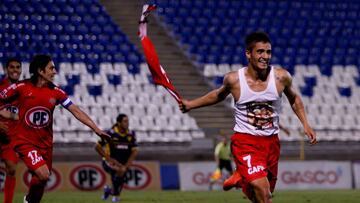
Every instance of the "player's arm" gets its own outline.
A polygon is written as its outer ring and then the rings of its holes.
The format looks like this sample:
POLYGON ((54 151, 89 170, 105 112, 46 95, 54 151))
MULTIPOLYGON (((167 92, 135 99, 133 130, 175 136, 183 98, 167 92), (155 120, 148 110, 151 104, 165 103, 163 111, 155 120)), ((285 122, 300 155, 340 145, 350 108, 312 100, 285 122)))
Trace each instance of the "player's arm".
POLYGON ((290 133, 289 129, 280 124, 279 125, 280 130, 284 131, 286 134, 287 135, 288 135, 289 137, 290 133))
POLYGON ((106 141, 102 139, 98 142, 97 143, 95 146, 95 151, 101 156, 103 160, 108 162, 109 163, 111 167, 115 167, 112 169, 117 169, 117 171, 120 166, 121 168, 121 164, 116 160, 110 157, 110 155, 105 152, 103 148, 104 144, 105 146, 106 141))
POLYGON ((219 166, 220 161, 219 156, 221 148, 221 143, 218 143, 215 148, 214 155, 215 160, 217 165, 218 168, 219 166))
POLYGON ((311 144, 316 144, 316 135, 314 131, 309 124, 307 119, 305 110, 304 105, 299 94, 297 93, 296 92, 292 85, 292 78, 289 73, 285 70, 281 68, 278 72, 278 76, 283 84, 284 86, 284 92, 287 97, 291 107, 299 119, 302 124, 304 128, 305 133, 308 137, 310 141, 311 144))
POLYGON ((106 153, 105 152, 102 145, 101 144, 99 140, 95 146, 95 150, 103 159, 107 160, 111 157, 106 153))
POLYGON ((5 104, 18 96, 19 92, 19 88, 25 84, 22 83, 18 83, 20 84, 13 84, 9 86, 0 92, 0 105, 1 105, 5 104))
POLYGON ((138 153, 138 147, 134 147, 131 149, 131 153, 127 161, 124 166, 126 167, 124 168, 128 168, 132 163, 135 159, 138 153))
POLYGON ((197 98, 193 100, 187 100, 183 99, 179 105, 180 110, 184 113, 193 109, 194 109, 215 104, 220 102, 224 100, 231 92, 231 88, 235 80, 236 80, 232 71, 231 73, 226 74, 224 78, 224 80, 222 86, 218 88, 211 91, 205 95, 201 97, 197 98))
POLYGON ((3 110, 0 110, 0 116, 4 118, 14 120, 18 120, 19 118, 18 114, 11 112, 5 109, 1 109, 3 110))
POLYGON ((76 105, 74 104, 70 104, 67 108, 73 115, 75 118, 81 122, 86 125, 90 128, 99 136, 105 139, 109 139, 110 136, 106 133, 104 132, 100 129, 98 127, 92 119, 76 105))

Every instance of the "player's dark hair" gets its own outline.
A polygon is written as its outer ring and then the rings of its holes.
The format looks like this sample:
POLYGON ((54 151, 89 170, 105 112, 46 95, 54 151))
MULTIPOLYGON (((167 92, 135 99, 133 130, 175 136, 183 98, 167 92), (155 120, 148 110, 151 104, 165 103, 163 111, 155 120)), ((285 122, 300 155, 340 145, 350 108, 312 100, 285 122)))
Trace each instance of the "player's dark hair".
POLYGON ((52 59, 49 55, 39 54, 40 55, 35 55, 32 60, 29 67, 29 72, 31 76, 31 81, 34 83, 36 83, 38 79, 39 73, 38 75, 38 70, 44 70, 47 65, 52 59))
POLYGON ((16 62, 20 64, 21 67, 22 65, 22 63, 20 59, 16 58, 12 57, 14 58, 11 58, 7 59, 4 69, 5 68, 6 70, 9 66, 11 62, 16 62))
POLYGON ((251 51, 255 44, 256 43, 258 42, 271 43, 270 37, 264 32, 253 32, 246 36, 245 40, 246 50, 247 50, 251 51))
POLYGON ((122 113, 118 115, 116 119, 117 122, 122 122, 123 118, 127 117, 127 115, 126 114, 122 114, 122 113))

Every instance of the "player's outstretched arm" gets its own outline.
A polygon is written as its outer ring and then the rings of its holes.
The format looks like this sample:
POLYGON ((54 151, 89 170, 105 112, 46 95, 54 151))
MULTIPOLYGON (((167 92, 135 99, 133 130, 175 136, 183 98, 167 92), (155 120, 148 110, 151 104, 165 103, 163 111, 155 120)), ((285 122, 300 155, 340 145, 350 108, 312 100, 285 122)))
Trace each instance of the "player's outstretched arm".
POLYGON ((190 100, 182 99, 180 104, 179 105, 180 110, 184 113, 194 109, 206 106, 209 106, 220 102, 224 100, 231 92, 231 88, 235 79, 234 75, 231 71, 230 73, 226 74, 224 78, 224 80, 222 86, 218 88, 211 91, 205 95, 200 97, 193 100, 190 100))
POLYGON ((73 114, 75 118, 81 122, 86 125, 94 131, 98 136, 103 138, 107 140, 111 137, 106 133, 100 129, 98 127, 92 119, 84 112, 77 106, 75 104, 71 104, 67 109, 73 114))
POLYGON ((314 131, 309 124, 307 119, 305 110, 304 105, 301 99, 301 96, 297 93, 296 92, 292 85, 292 78, 289 73, 285 70, 281 69, 278 76, 283 83, 284 85, 284 92, 287 97, 290 104, 290 105, 302 124, 304 128, 304 131, 308 138, 309 138, 310 144, 316 144, 317 140, 316 139, 316 135, 314 131))

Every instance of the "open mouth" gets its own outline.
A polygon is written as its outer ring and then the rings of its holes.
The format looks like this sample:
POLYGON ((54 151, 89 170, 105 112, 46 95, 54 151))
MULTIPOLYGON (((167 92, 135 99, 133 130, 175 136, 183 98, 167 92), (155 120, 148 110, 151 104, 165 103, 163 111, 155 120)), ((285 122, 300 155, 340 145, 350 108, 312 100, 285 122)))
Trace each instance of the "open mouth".
POLYGON ((9 75, 13 78, 18 78, 20 75, 20 73, 12 73, 9 75))
POLYGON ((264 66, 268 66, 268 62, 264 61, 260 61, 258 62, 264 66))

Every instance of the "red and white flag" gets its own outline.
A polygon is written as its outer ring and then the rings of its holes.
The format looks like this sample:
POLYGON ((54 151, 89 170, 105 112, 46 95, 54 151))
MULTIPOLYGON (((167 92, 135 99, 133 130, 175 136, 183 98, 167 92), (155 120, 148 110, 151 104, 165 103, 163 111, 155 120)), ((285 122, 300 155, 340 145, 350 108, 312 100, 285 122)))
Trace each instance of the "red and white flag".
MULTIPOLYGON (((162 66, 160 64, 159 59, 154 46, 151 40, 146 35, 146 30, 147 22, 141 22, 140 20, 139 31, 139 35, 144 52, 146 60, 150 70, 154 83, 158 85, 162 85, 176 100, 179 103, 181 103, 181 96, 180 96, 171 82, 162 66)), ((148 8, 150 7, 145 7, 147 8, 142 10, 150 9, 148 8)), ((147 11, 143 11, 143 13, 145 12, 147 11)))

